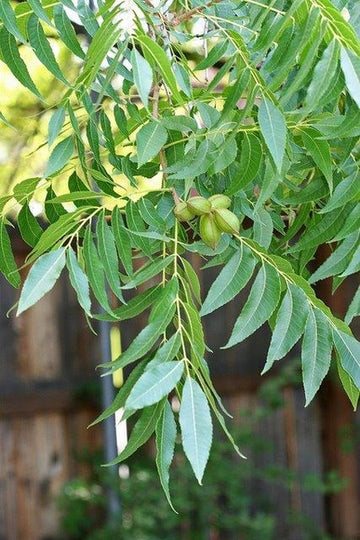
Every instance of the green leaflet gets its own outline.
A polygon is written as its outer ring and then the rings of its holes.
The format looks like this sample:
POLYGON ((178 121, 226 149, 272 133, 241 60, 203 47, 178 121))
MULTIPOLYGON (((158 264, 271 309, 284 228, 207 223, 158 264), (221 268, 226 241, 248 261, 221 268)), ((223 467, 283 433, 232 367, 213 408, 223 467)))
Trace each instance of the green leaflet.
POLYGON ((51 146, 57 137, 60 133, 65 121, 65 109, 62 107, 58 107, 53 114, 49 122, 48 129, 48 145, 51 146))
POLYGON ((179 281, 177 276, 173 275, 171 279, 167 282, 165 286, 162 286, 158 296, 155 301, 151 309, 149 317, 149 321, 150 323, 161 318, 162 313, 168 313, 168 311, 164 311, 164 305, 166 302, 166 307, 171 307, 175 302, 179 292, 179 281))
POLYGON ((200 284, 198 276, 193 267, 189 261, 183 258, 182 259, 182 264, 184 268, 186 278, 191 288, 191 290, 195 298, 198 303, 201 303, 201 295, 200 284))
POLYGON ((302 135, 303 143, 316 164, 324 175, 327 181, 331 193, 332 191, 333 182, 332 173, 332 166, 330 148, 327 141, 320 139, 321 135, 318 131, 313 128, 302 129, 302 135))
MULTIPOLYGON (((97 124, 91 118, 86 127, 86 133, 90 148, 92 153, 95 160, 101 168, 100 148, 100 144, 98 131, 97 124)), ((93 166, 95 169, 95 164, 93 166)))
POLYGON ((334 115, 328 116, 318 122, 313 123, 313 127, 322 133, 322 136, 326 139, 334 139, 334 130, 336 130, 336 137, 339 138, 358 137, 360 134, 360 111, 355 104, 354 108, 350 108, 347 112, 346 116, 339 115, 333 116, 334 115))
POLYGON ((209 314, 234 298, 245 286, 251 277, 255 266, 255 260, 248 250, 241 247, 232 257, 228 263, 224 267, 212 285, 204 302, 200 312, 201 316, 209 314))
POLYGON ((75 254, 73 250, 69 248, 66 253, 67 256, 66 261, 67 267, 69 271, 69 275, 71 284, 76 292, 79 303, 87 315, 91 316, 91 301, 89 287, 89 283, 88 279, 86 275, 79 264, 75 254))
POLYGON ((188 376, 185 382, 182 394, 179 418, 181 430, 183 448, 198 481, 201 485, 203 475, 209 455, 212 442, 212 423, 210 411, 207 399, 199 384, 195 380, 188 376))
POLYGON ((125 449, 120 455, 107 464, 107 466, 111 466, 121 462, 129 457, 141 446, 148 440, 154 431, 162 410, 165 404, 165 400, 163 400, 158 403, 144 409, 141 414, 131 433, 129 440, 125 449))
POLYGON ((214 107, 202 102, 198 102, 197 104, 197 108, 206 127, 210 129, 220 121, 220 114, 218 110, 214 107))
POLYGON ((170 167, 168 167, 165 171, 170 173, 168 178, 171 180, 193 178, 206 172, 210 163, 211 163, 210 153, 215 150, 214 144, 205 139, 200 144, 195 153, 191 156, 189 156, 181 161, 176 163, 170 167))
POLYGON ((114 117, 116 124, 119 129, 119 130, 124 138, 127 138, 129 134, 128 132, 127 125, 127 120, 124 111, 118 106, 120 105, 115 105, 114 110, 114 117))
POLYGON ((351 302, 347 312, 346 314, 345 321, 348 324, 350 324, 353 318, 360 315, 360 286, 359 286, 351 302))
POLYGON ((176 81, 171 64, 164 50, 155 42, 151 38, 144 34, 138 33, 135 38, 140 44, 143 50, 145 57, 153 67, 157 66, 170 90, 177 101, 182 102, 182 99, 177 87, 176 81))
POLYGON ((307 229, 300 239, 289 251, 292 252, 296 252, 304 249, 308 249, 329 241, 333 239, 341 229, 349 212, 348 205, 328 213, 320 221, 316 220, 307 229))
POLYGON ((16 19, 16 17, 9 0, 2 0, 0 3, 0 19, 7 31, 11 34, 22 43, 26 45, 26 41, 19 29, 16 19))
POLYGON ((345 277, 358 272, 360 271, 360 245, 359 242, 356 249, 353 253, 350 260, 348 265, 343 272, 340 277, 345 277))
POLYGON ((32 306, 48 292, 50 291, 58 279, 65 264, 65 248, 59 248, 59 249, 43 255, 34 263, 26 279, 21 292, 17 312, 17 316, 19 315, 32 306))
POLYGON ((65 45, 76 55, 81 58, 85 58, 85 54, 82 49, 79 43, 73 26, 66 14, 64 7, 60 4, 54 6, 54 11, 53 13, 55 26, 59 33, 59 35, 65 45))
POLYGON ((193 118, 181 115, 177 115, 175 116, 166 116, 161 119, 161 124, 168 130, 173 131, 186 132, 191 131, 196 132, 198 129, 197 123, 193 118))
POLYGON ((138 165, 139 167, 154 158, 165 144, 167 140, 167 131, 162 125, 155 121, 152 121, 141 127, 136 136, 138 160, 138 165))
POLYGON ((133 275, 132 279, 127 284, 122 287, 125 289, 130 289, 148 281, 152 278, 157 275, 169 265, 173 261, 174 257, 173 255, 169 255, 164 258, 158 258, 157 260, 149 262, 142 267, 136 272, 133 275))
POLYGON ((115 414, 115 412, 124 407, 127 398, 133 386, 138 379, 142 374, 146 366, 147 359, 140 362, 132 369, 130 373, 126 378, 123 384, 116 395, 112 403, 88 426, 91 427, 115 414))
POLYGON ((210 67, 220 60, 226 52, 228 48, 228 44, 226 40, 222 40, 215 44, 215 45, 211 50, 207 56, 207 57, 202 60, 196 65, 195 70, 196 71, 204 70, 210 67))
POLYGON ((344 18, 338 9, 334 6, 330 0, 306 0, 308 4, 313 5, 319 8, 321 12, 321 16, 324 21, 326 21, 328 30, 331 35, 338 39, 338 41, 360 55, 360 43, 353 28, 344 18))
POLYGON ((39 183, 41 179, 39 178, 29 178, 20 182, 15 185, 13 191, 13 195, 19 204, 23 204, 25 200, 26 201, 30 201, 34 194, 39 183))
POLYGON ((256 213, 262 206, 273 194, 282 180, 283 176, 280 171, 276 169, 270 159, 266 158, 265 161, 265 166, 262 180, 261 185, 261 191, 255 206, 256 213))
POLYGON ((215 150, 210 154, 211 162, 208 170, 210 174, 216 174, 225 169, 235 161, 238 151, 238 147, 235 140, 233 135, 231 135, 215 150))
POLYGON ((337 367, 340 380, 342 385, 352 404, 354 411, 356 411, 360 393, 349 374, 345 370, 340 362, 339 355, 337 355, 337 367))
POLYGON ((174 303, 175 297, 171 281, 167 286, 164 290, 164 294, 161 297, 160 309, 155 305, 152 312, 152 318, 149 318, 149 323, 134 339, 127 349, 120 356, 120 357, 111 363, 103 364, 103 367, 111 368, 111 373, 120 368, 124 367, 144 356, 152 347, 170 323, 175 313, 175 307, 174 303))
POLYGON ((160 291, 160 284, 149 288, 130 299, 127 303, 122 305, 118 308, 113 309, 114 315, 102 314, 98 314, 94 317, 100 320, 117 321, 127 320, 131 318, 135 317, 141 313, 150 306, 151 306, 158 296, 160 291))
POLYGON ((158 348, 154 356, 148 363, 145 369, 147 370, 152 368, 160 364, 173 360, 178 353, 181 345, 181 340, 180 333, 176 332, 171 338, 158 348))
POLYGON ((166 228, 166 224, 164 220, 160 217, 158 212, 154 205, 147 198, 143 197, 138 202, 139 211, 141 216, 145 223, 146 223, 151 227, 160 232, 164 232, 166 228))
POLYGON ((260 127, 265 143, 269 150, 278 171, 281 170, 285 152, 287 129, 285 119, 280 109, 265 97, 263 97, 259 106, 258 119, 260 127))
POLYGON ((57 144, 53 150, 50 155, 49 160, 44 173, 44 177, 49 177, 60 171, 69 161, 73 154, 74 150, 74 144, 72 136, 69 136, 57 144))
POLYGON ((92 237, 91 227, 89 226, 86 230, 84 238, 83 253, 86 273, 88 277, 91 288, 99 304, 104 308, 106 312, 113 315, 113 313, 109 303, 105 282, 105 274, 103 265, 98 253, 92 237))
POLYGON ((346 85, 348 89, 351 96, 360 108, 360 60, 359 56, 355 55, 352 51, 341 47, 341 67, 345 77, 346 85))
POLYGON ((0 112, 0 122, 1 122, 8 127, 12 129, 15 129, 13 125, 6 119, 4 115, 0 112))
POLYGON ((278 312, 268 353, 265 366, 262 373, 267 372, 272 366, 275 361, 280 359, 285 356, 300 338, 304 331, 309 309, 308 301, 304 292, 298 287, 289 282, 286 293, 283 299, 278 312))
POLYGON ((238 168, 235 176, 226 190, 226 192, 229 196, 233 195, 248 185, 255 177, 259 170, 263 157, 262 146, 260 140, 255 134, 249 133, 245 133, 243 141, 241 146, 239 167, 238 168))
POLYGON ((116 154, 115 145, 112 130, 111 123, 108 117, 104 111, 101 111, 100 116, 100 122, 102 130, 106 140, 105 144, 107 148, 111 154, 116 154))
POLYGON ((18 47, 15 39, 12 34, 9 33, 5 27, 0 29, 0 53, 4 61, 18 81, 33 93, 40 99, 42 99, 42 97, 31 77, 29 73, 26 65, 20 56, 18 47))
MULTIPOLYGON (((102 194, 98 192, 92 192, 88 190, 84 189, 83 191, 72 191, 71 193, 67 193, 63 195, 58 196, 54 196, 49 202, 50 203, 58 204, 59 203, 73 202, 75 206, 81 207, 84 206, 90 206, 90 205, 94 207, 99 206, 99 198, 102 194)), ((73 173, 70 178, 74 177, 77 173, 73 173)))
POLYGON ((148 108, 148 98, 152 87, 153 81, 153 74, 152 69, 149 63, 139 53, 134 47, 131 53, 131 62, 133 71, 134 81, 140 96, 142 103, 148 108))
POLYGON ((118 267, 119 265, 115 242, 111 227, 107 224, 105 214, 104 212, 100 214, 97 223, 96 230, 98 245, 98 252, 104 268, 107 280, 114 294, 123 302, 123 297, 122 293, 118 267))
POLYGON ((25 242, 32 247, 36 245, 41 236, 43 231, 35 217, 30 210, 28 202, 25 202, 19 212, 17 217, 19 229, 22 237, 25 242))
POLYGON ((27 0, 27 2, 37 17, 41 20, 42 20, 49 25, 52 26, 52 23, 47 14, 45 10, 42 6, 40 0, 27 0))
POLYGON ((354 250, 358 244, 360 235, 358 231, 347 237, 343 242, 341 242, 333 252, 315 272, 309 278, 309 283, 313 283, 331 276, 341 274, 347 267, 352 257, 354 250))
POLYGON ((359 189, 360 175, 358 171, 355 172, 340 182, 336 187, 331 197, 325 206, 320 212, 325 213, 330 212, 346 204, 359 195, 359 189))
POLYGON ((360 229, 360 203, 357 203, 351 210, 347 212, 347 216, 345 220, 346 221, 342 221, 342 225, 340 229, 336 233, 335 237, 331 238, 332 241, 336 241, 344 239, 348 235, 360 229))
POLYGON ((259 207, 254 214, 254 236, 253 234, 254 241, 266 249, 269 249, 273 236, 273 224, 272 219, 270 213, 266 211, 263 207, 259 207))
POLYGON ((176 81, 180 89, 184 92, 187 97, 192 98, 193 96, 192 86, 191 85, 189 73, 184 67, 184 66, 178 63, 174 63, 173 66, 173 70, 175 75, 176 81))
POLYGON ((81 209, 74 212, 61 215, 57 221, 53 223, 47 228, 43 232, 38 242, 30 254, 27 259, 28 263, 32 262, 42 254, 57 245, 60 241, 74 230, 77 225, 78 220, 82 213, 81 209))
POLYGON ((169 504, 174 511, 175 510, 171 502, 169 486, 169 470, 174 454, 177 431, 175 419, 170 405, 168 401, 166 401, 161 415, 156 425, 156 464, 162 487, 169 504))
POLYGON ((360 342, 356 340, 353 336, 334 328, 333 333, 334 344, 339 356, 340 361, 342 366, 354 382, 358 390, 360 389, 360 342))
POLYGON ((10 200, 11 202, 12 196, 13 195, 5 195, 0 197, 0 215, 3 212, 5 207, 10 200))
POLYGON ((132 254, 130 237, 124 226, 120 211, 118 207, 115 207, 112 213, 111 219, 115 243, 119 257, 123 265, 125 270, 129 276, 133 276, 132 254))
POLYGON ((142 217, 141 217, 138 206, 130 201, 126 204, 125 213, 127 229, 134 247, 138 248, 146 255, 151 259, 153 255, 153 249, 150 240, 143 236, 146 233, 148 233, 147 228, 142 217))
POLYGON ((54 54, 45 34, 41 24, 35 15, 31 15, 28 21, 27 29, 29 41, 36 55, 42 64, 47 68, 49 72, 66 85, 70 87, 70 84, 64 76, 55 58, 54 54))
POLYGON ((281 286, 279 275, 275 269, 267 264, 263 264, 259 271, 251 289, 249 296, 240 315, 235 323, 230 339, 224 348, 230 347, 244 340, 256 330, 265 322, 269 319, 277 306, 280 298, 281 286))
POLYGON ((183 303, 183 309, 187 319, 187 323, 185 326, 188 332, 189 339, 191 343, 192 351, 191 358, 193 361, 193 349, 196 348, 198 353, 202 357, 205 353, 206 348, 205 341, 204 330, 201 321, 199 312, 192 305, 188 303, 183 303))
POLYGON ((329 191, 327 184, 321 176, 312 180, 308 185, 304 186, 301 190, 297 191, 294 188, 294 194, 284 198, 284 203, 289 204, 298 204, 312 202, 324 197, 328 195, 329 191))
MULTIPOLYGON (((101 26, 98 26, 96 19, 92 11, 88 8, 89 15, 93 17, 94 24, 92 29, 87 29, 93 37, 85 56, 83 71, 76 81, 77 85, 85 84, 89 87, 98 74, 102 63, 110 51, 112 47, 117 41, 122 32, 120 25, 113 22, 121 7, 116 5, 113 10, 108 10, 101 26)), ((123 50, 127 45, 127 41, 126 40, 120 45, 118 51, 123 50)), ((84 26, 86 27, 85 19, 89 20, 88 14, 83 20, 84 26)))
POLYGON ((155 365, 147 369, 137 381, 131 391, 125 403, 125 408, 130 410, 135 409, 141 409, 156 403, 169 394, 180 380, 184 369, 184 361, 171 361, 155 365))
POLYGON ((14 257, 11 247, 10 239, 5 226, 3 220, 0 220, 0 271, 5 277, 10 284, 15 287, 19 287, 21 282, 20 276, 14 257))
POLYGON ((306 405, 308 405, 318 390, 330 367, 331 359, 331 354, 333 346, 332 339, 332 331, 329 322, 323 313, 318 309, 314 309, 310 308, 305 328, 302 344, 301 355, 303 379, 306 401, 306 405))
POLYGON ((334 83, 334 78, 337 72, 337 67, 339 56, 339 46, 337 40, 332 40, 323 53, 321 58, 317 64, 316 64, 311 82, 307 90, 304 113, 315 109, 323 96, 328 93, 334 83))

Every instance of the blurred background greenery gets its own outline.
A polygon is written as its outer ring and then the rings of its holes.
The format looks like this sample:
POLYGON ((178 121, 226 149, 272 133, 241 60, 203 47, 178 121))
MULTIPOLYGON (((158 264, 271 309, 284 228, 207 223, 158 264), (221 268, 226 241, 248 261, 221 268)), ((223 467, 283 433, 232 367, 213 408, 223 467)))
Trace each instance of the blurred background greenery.
MULTIPOLYGON (((28 178, 42 176, 48 155, 48 149, 46 145, 49 120, 52 114, 52 108, 59 103, 64 91, 64 85, 48 73, 28 47, 20 46, 20 53, 41 93, 47 97, 46 103, 42 102, 20 85, 5 64, 1 63, 0 92, 1 97, 0 112, 4 119, 0 118, 0 169, 1 173, 0 196, 8 193, 15 183, 28 178)), ((52 40, 52 45, 56 51, 60 65, 68 65, 75 75, 78 69, 71 53, 56 40, 52 40)))

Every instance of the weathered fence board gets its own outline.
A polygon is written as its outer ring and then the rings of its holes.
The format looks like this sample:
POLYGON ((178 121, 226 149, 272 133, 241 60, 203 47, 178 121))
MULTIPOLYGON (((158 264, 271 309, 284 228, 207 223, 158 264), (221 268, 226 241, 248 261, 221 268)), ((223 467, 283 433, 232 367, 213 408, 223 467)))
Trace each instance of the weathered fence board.
MULTIPOLYGON (((66 279, 62 279, 39 303, 16 319, 13 311, 9 318, 2 317, 0 325, 0 497, 0 537, 4 540, 43 540, 57 537, 59 530, 59 518, 56 502, 56 497, 64 483, 74 475, 86 472, 74 460, 74 455, 86 447, 100 448, 99 429, 88 430, 87 427, 97 413, 97 406, 93 401, 78 399, 77 394, 86 383, 95 380, 94 366, 99 362, 97 342, 88 330, 66 279)), ((0 286, 0 313, 6 312, 16 301, 16 293, 2 280, 0 286)))

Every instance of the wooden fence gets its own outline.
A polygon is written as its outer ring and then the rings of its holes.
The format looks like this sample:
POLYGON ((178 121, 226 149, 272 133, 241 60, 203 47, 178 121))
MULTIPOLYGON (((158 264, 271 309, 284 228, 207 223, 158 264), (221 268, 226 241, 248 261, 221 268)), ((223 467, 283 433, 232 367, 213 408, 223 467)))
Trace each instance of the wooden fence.
MULTIPOLYGON (((81 390, 97 378, 94 368, 100 360, 98 339, 90 333, 65 276, 38 304, 17 319, 11 311, 8 319, 3 315, 16 303, 17 293, 1 279, 0 289, 0 540, 47 540, 58 537, 59 518, 54 498, 65 481, 85 472, 74 457, 83 447, 100 448, 102 443, 101 428, 86 429, 98 412, 98 404, 81 390)), ((289 491, 277 485, 269 486, 257 480, 251 489, 263 491, 272 502, 279 527, 277 534, 280 540, 308 540, 294 529, 288 530, 285 525, 285 514, 290 509, 303 512, 337 539, 353 540, 360 538, 359 519, 359 445, 355 437, 358 421, 341 389, 330 378, 317 399, 305 410, 302 387, 289 386, 282 391, 286 406, 258 424, 258 432, 272 442, 271 450, 259 456, 248 456, 260 465, 267 463, 289 467, 301 474, 313 473, 321 476, 325 470, 336 469, 349 480, 347 488, 337 495, 327 497, 318 492, 303 493, 297 484, 289 491)), ((260 403, 256 393, 260 380, 259 374, 263 365, 265 347, 270 336, 264 328, 245 343, 229 350, 220 350, 246 295, 246 290, 237 301, 205 319, 209 346, 214 350, 210 363, 219 392, 223 395, 226 405, 237 417, 239 409, 255 407, 260 403)), ((123 328, 124 347, 139 329, 141 320, 123 328)), ((343 289, 335 300, 334 309, 341 314, 343 298, 352 292, 343 289)), ((213 280, 214 269, 205 273, 203 289, 213 280)), ((24 257, 24 247, 18 241, 17 248, 19 263, 24 257)), ((323 289, 321 293, 328 296, 328 289, 323 289)))
MULTIPOLYGON (((13 310, 8 319, 4 315, 16 302, 18 294, 1 279, 0 284, 0 513, 0 540, 36 540, 56 537, 59 527, 55 496, 65 481, 82 472, 74 456, 85 447, 99 447, 101 443, 101 429, 88 430, 87 427, 97 413, 98 405, 90 400, 81 398, 82 388, 95 377, 94 367, 99 360, 96 342, 89 332, 66 280, 62 280, 38 304, 17 319, 13 310)), ((20 242, 17 249, 19 262, 24 258, 23 247, 20 242)))

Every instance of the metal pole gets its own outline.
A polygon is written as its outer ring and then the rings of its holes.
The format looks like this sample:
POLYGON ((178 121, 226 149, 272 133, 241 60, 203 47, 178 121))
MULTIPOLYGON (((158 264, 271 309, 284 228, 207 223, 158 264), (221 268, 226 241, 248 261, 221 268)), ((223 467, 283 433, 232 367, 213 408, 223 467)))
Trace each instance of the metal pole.
MULTIPOLYGON (((112 416, 103 421, 104 445, 104 455, 106 462, 109 462, 117 456, 116 431, 115 430, 114 419, 112 416)), ((111 360, 110 325, 107 321, 100 321, 99 329, 101 350, 102 363, 111 360)), ((109 375, 101 378, 101 400, 102 408, 105 409, 111 404, 115 396, 115 390, 113 384, 112 377, 109 375)), ((107 488, 107 502, 108 518, 109 522, 113 522, 116 516, 120 514, 121 510, 121 504, 119 498, 112 488, 107 488)), ((118 467, 114 465, 109 468, 113 476, 116 477, 118 467)))

